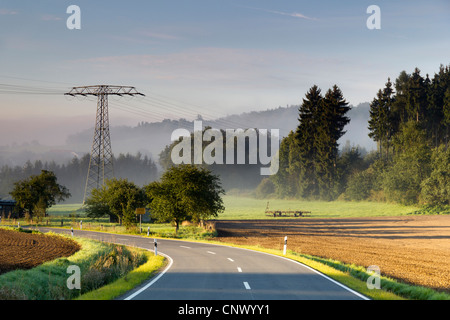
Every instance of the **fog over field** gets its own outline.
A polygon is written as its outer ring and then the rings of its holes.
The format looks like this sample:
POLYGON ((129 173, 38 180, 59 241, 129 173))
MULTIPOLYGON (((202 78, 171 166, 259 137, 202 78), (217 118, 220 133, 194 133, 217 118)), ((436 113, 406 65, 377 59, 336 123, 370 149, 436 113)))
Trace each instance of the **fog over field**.
MULTIPOLYGON (((81 157, 84 153, 89 153, 92 144, 94 113, 90 119, 84 116, 74 117, 72 121, 57 121, 53 119, 38 121, 30 118, 15 122, 4 122, 0 120, 2 135, 0 135, 0 165, 22 165, 29 160, 33 162, 37 160, 60 163, 64 163, 70 160, 75 156, 81 157), (9 135, 8 131, 14 129, 15 135, 9 135), (17 130, 18 124, 23 129, 17 130)), ((170 138, 173 131, 179 128, 185 128, 193 132, 193 121, 185 119, 171 120, 167 119, 159 122, 142 122, 137 124, 122 118, 116 120, 113 108, 110 112, 112 148, 114 154, 126 153, 135 154, 139 152, 152 158, 157 162, 159 154, 165 146, 171 143, 170 138), (113 125, 117 123, 131 123, 126 125, 113 125)), ((211 120, 202 120, 203 126, 209 126, 220 129, 254 128, 265 129, 279 129, 281 137, 287 136, 290 130, 295 130, 298 124, 298 106, 289 106, 260 111, 248 112, 211 120)), ((369 118, 369 103, 364 103, 352 108, 348 115, 352 120, 346 127, 346 134, 340 139, 340 146, 343 147, 347 141, 353 146, 359 146, 367 151, 375 149, 376 145, 368 136, 367 122, 369 118)))

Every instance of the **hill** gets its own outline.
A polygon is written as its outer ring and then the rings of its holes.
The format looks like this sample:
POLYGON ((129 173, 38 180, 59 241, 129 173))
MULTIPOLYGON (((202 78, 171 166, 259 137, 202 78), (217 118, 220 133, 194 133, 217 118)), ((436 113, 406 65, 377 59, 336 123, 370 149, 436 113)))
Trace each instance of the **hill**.
MULTIPOLYGON (((166 119, 160 122, 141 122, 136 127, 126 126, 111 126, 112 151, 117 155, 121 153, 128 153, 135 154, 139 152, 152 158, 157 162, 159 154, 170 141, 172 132, 177 129, 184 128, 193 131, 193 122, 185 119, 173 120, 166 119)), ((27 144, 0 147, 1 154, 0 165, 23 165, 27 160, 36 161, 54 161, 58 163, 63 163, 69 161, 75 156, 80 156, 90 152, 93 133, 93 128, 70 135, 64 146, 42 146, 37 141, 27 144)), ((203 125, 221 129, 253 128, 266 129, 279 129, 282 137, 286 136, 291 130, 295 130, 298 124, 298 106, 288 106, 262 111, 255 111, 232 115, 211 121, 203 120, 203 125)), ((345 145, 347 141, 352 145, 358 145, 368 151, 375 149, 376 145, 368 136, 369 103, 364 103, 352 108, 348 114, 351 120, 346 129, 346 133, 340 140, 341 147, 345 145)))
MULTIPOLYGON (((111 128, 112 149, 116 153, 132 153, 139 152, 149 155, 156 159, 165 146, 171 143, 170 138, 173 131, 180 128, 184 128, 193 131, 193 122, 185 119, 173 120, 167 120, 160 122, 149 123, 145 122, 140 123, 135 127, 126 127, 124 126, 111 128)), ((229 116, 211 121, 206 120, 202 120, 204 126, 221 129, 251 128, 268 129, 280 129, 280 135, 283 137, 288 135, 291 130, 295 130, 298 124, 298 106, 289 106, 263 111, 256 111, 229 116)), ((347 133, 340 139, 342 147, 347 140, 352 145, 358 145, 368 150, 374 149, 376 145, 368 136, 367 124, 369 117, 369 103, 364 103, 352 108, 348 115, 352 120, 346 128, 347 133)), ((67 146, 75 150, 89 150, 91 141, 92 130, 82 132, 72 135, 67 139, 67 146)))

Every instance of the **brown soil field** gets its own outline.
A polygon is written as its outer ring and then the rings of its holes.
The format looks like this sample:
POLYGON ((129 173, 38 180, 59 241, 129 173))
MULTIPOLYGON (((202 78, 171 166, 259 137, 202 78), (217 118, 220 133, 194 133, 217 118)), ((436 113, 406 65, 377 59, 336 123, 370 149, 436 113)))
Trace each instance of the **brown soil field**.
POLYGON ((374 264, 380 268, 381 274, 411 284, 425 286, 441 291, 450 292, 450 216, 428 215, 430 216, 404 216, 325 219, 303 218, 278 220, 216 221, 216 227, 219 236, 217 240, 243 245, 256 245, 267 248, 276 249, 283 249, 285 236, 288 236, 287 246, 288 250, 320 257, 333 259, 346 263, 367 267, 374 264))
POLYGON ((29 269, 37 266, 47 261, 50 261, 60 257, 66 257, 72 255, 80 249, 80 245, 69 239, 64 239, 60 237, 41 234, 32 234, 2 229, 0 229, 0 274, 18 269, 29 269))

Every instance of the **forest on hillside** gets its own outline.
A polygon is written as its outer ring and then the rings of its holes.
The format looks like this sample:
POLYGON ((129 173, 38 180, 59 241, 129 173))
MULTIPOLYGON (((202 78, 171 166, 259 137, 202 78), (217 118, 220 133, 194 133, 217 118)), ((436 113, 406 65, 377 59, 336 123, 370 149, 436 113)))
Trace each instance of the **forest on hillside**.
POLYGON ((338 138, 342 135, 349 120, 347 116, 348 108, 342 93, 337 87, 329 89, 324 96, 319 87, 313 86, 307 93, 299 110, 299 123, 297 129, 280 142, 280 169, 277 175, 264 180, 256 191, 261 196, 275 195, 279 197, 288 197, 331 200, 335 199, 391 201, 406 204, 450 205, 450 151, 448 147, 450 120, 450 66, 441 66, 433 77, 421 75, 417 67, 410 75, 403 70, 393 83, 389 78, 383 88, 379 90, 370 105, 369 135, 378 145, 378 150, 363 156, 356 147, 338 153, 338 138))

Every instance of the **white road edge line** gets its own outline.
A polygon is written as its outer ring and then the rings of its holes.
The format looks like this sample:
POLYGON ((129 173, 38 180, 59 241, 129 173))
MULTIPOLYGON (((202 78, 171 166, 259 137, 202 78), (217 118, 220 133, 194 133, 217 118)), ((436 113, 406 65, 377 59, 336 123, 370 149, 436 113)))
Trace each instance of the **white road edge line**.
POLYGON ((250 290, 251 288, 249 284, 247 283, 249 282, 243 282, 245 289, 250 290))
MULTIPOLYGON (((243 248, 235 247, 229 245, 215 244, 210 244, 212 245, 238 249, 254 252, 271 256, 287 260, 294 263, 298 264, 310 270, 328 280, 332 282, 346 290, 361 298, 364 300, 371 300, 371 299, 348 287, 318 271, 300 262, 284 257, 260 251, 243 248)), ((169 256, 159 253, 169 259, 169 264, 167 268, 143 289, 138 290, 139 293, 143 291, 147 288, 154 284, 165 272, 169 270, 172 265, 173 261, 169 256)), ((172 241, 193 242, 188 240, 182 240, 162 239, 165 241, 172 241)), ((138 294, 134 294, 127 298, 125 298, 129 300, 138 294)), ((131 235, 128 237, 136 237, 141 239, 144 237, 131 235)), ((91 231, 91 233, 98 233, 100 232, 91 231)), ((148 250, 150 249, 144 248, 148 250)))
POLYGON ((282 259, 298 264, 312 271, 322 277, 328 280, 344 289, 361 298, 364 300, 372 300, 367 297, 339 282, 335 280, 315 269, 295 260, 280 256, 264 252, 243 248, 239 248, 239 249, 252 251, 253 252, 258 252, 262 254, 270 255, 282 259))
POLYGON ((132 299, 141 293, 146 290, 150 287, 162 277, 171 267, 173 263, 173 259, 169 256, 165 254, 162 253, 158 253, 161 255, 165 257, 169 260, 169 263, 167 267, 156 277, 150 282, 146 285, 140 289, 124 299, 125 300, 130 300, 132 299))
MULTIPOLYGON (((371 299, 339 282, 312 268, 300 262, 284 257, 277 255, 264 252, 245 248, 234 247, 229 245, 219 244, 210 244, 212 245, 225 247, 243 250, 267 255, 275 257, 289 261, 295 263, 304 267, 339 286, 364 300, 371 300, 371 299)), ((181 240, 163 239, 166 241, 176 241, 191 242, 193 241, 185 240, 181 240)))

